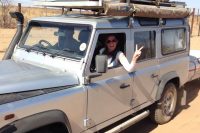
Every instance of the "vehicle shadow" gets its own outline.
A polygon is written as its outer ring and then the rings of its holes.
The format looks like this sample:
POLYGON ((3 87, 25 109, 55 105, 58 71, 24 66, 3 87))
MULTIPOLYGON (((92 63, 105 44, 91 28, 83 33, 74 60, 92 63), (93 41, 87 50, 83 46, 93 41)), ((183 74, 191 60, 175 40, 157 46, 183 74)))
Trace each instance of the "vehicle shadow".
POLYGON ((198 95, 198 93, 200 90, 200 79, 196 79, 198 80, 195 80, 185 84, 184 86, 184 90, 185 89, 187 93, 186 100, 186 104, 185 106, 181 106, 179 103, 181 102, 179 100, 179 102, 177 106, 177 110, 176 115, 177 115, 182 112, 182 110, 186 109, 190 107, 189 103, 193 101, 198 95))
MULTIPOLYGON (((199 80, 195 80, 188 83, 184 86, 184 90, 185 89, 187 93, 186 100, 186 105, 184 106, 180 106, 182 105, 178 104, 174 119, 176 118, 176 116, 180 114, 183 110, 188 108, 190 107, 189 103, 193 101, 198 95, 199 90, 200 92, 200 80, 198 79, 199 80)), ((148 133, 152 131, 156 128, 157 128, 158 125, 154 123, 149 119, 151 118, 145 118, 145 119, 139 122, 125 130, 120 133, 148 133)))

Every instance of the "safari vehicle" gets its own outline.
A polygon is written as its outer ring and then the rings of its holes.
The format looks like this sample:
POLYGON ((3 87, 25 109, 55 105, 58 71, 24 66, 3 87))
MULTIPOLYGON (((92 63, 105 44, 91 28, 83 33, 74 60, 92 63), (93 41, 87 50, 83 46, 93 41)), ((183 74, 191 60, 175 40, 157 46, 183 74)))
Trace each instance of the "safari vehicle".
POLYGON ((16 18, 18 22, 17 31, 0 65, 0 132, 3 133, 72 133, 104 132, 119 132, 140 120, 148 116, 155 122, 159 124, 165 124, 173 118, 177 103, 179 98, 183 106, 185 104, 186 94, 182 86, 187 82, 194 79, 199 78, 199 60, 194 56, 189 56, 190 36, 189 27, 187 19, 189 12, 186 8, 180 7, 179 3, 151 1, 143 1, 134 0, 125 3, 94 1, 54 2, 41 3, 46 6, 59 7, 64 7, 73 9, 90 10, 96 13, 68 14, 57 16, 35 18, 30 21, 23 33, 23 15, 19 13, 11 13, 12 17, 16 18), (138 61, 134 72, 129 73, 120 65, 114 68, 108 69, 106 65, 107 60, 105 55, 99 55, 98 50, 104 46, 103 39, 110 33, 115 34, 120 42, 120 50, 124 52, 130 62, 136 46, 144 46, 141 57, 138 61), (83 3, 83 7, 78 5, 83 3))

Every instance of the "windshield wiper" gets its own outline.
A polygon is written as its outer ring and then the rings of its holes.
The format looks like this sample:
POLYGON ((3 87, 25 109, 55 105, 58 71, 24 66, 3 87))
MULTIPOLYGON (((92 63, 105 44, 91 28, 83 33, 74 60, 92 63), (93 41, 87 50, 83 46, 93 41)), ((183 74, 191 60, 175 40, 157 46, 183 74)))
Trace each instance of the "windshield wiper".
POLYGON ((44 50, 49 49, 41 45, 37 44, 31 47, 26 49, 27 52, 29 52, 33 50, 40 50, 38 51, 43 50, 41 52, 46 52, 44 50))
POLYGON ((73 54, 77 52, 73 51, 75 50, 71 50, 67 48, 61 50, 63 51, 73 53, 73 54))
POLYGON ((64 54, 65 52, 74 53, 72 54, 77 53, 75 51, 65 48, 66 49, 59 50, 59 51, 52 54, 51 57, 53 58, 60 55, 66 55, 64 54))

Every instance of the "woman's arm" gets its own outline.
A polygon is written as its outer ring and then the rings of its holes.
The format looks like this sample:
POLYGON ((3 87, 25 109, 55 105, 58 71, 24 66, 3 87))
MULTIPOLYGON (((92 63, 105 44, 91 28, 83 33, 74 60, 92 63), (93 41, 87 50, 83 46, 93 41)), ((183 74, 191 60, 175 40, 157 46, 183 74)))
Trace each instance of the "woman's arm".
POLYGON ((118 58, 120 62, 123 66, 128 72, 132 72, 134 70, 136 63, 137 59, 139 58, 141 54, 141 50, 144 48, 142 46, 138 51, 136 46, 136 51, 134 53, 132 58, 131 63, 129 63, 125 55, 123 54, 125 53, 119 52, 118 57, 118 58))

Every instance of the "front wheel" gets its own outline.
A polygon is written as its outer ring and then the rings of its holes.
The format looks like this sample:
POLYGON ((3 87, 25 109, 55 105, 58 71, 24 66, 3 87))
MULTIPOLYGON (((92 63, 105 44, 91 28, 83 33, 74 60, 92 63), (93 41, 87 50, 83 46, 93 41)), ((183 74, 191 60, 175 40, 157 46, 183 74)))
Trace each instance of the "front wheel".
POLYGON ((164 124, 170 121, 172 118, 174 114, 176 108, 177 100, 177 91, 176 86, 172 83, 167 83, 162 94, 161 99, 160 99, 155 107, 151 113, 151 117, 153 121, 159 124, 164 124))

